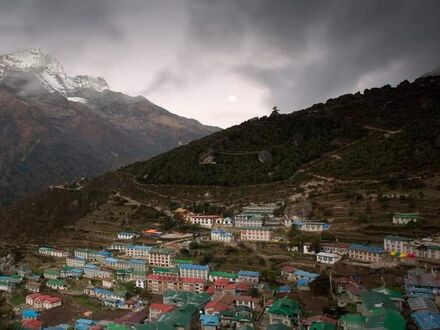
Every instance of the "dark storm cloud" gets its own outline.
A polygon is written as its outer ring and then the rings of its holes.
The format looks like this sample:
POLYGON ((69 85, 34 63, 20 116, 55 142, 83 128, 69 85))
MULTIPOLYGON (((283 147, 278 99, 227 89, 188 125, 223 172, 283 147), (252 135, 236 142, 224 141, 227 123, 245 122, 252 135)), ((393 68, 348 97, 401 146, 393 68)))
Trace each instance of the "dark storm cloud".
POLYGON ((365 0, 172 0, 0 0, 0 52, 5 53, 37 46, 58 58, 70 73, 99 75, 106 78, 113 89, 133 94, 141 93, 174 112, 213 124, 225 126, 270 111, 272 105, 278 105, 284 112, 298 109, 340 94, 417 77, 440 66, 440 1, 434 0, 365 0))
POLYGON ((0 47, 6 51, 10 51, 14 48, 28 48, 32 45, 56 49, 62 51, 64 47, 70 51, 75 47, 80 50, 86 45, 95 41, 107 40, 107 42, 116 41, 122 37, 122 31, 118 29, 112 20, 115 8, 111 2, 103 0, 85 1, 50 0, 1 0, 0 5, 0 29, 3 39, 10 37, 8 45, 4 41, 0 47))
POLYGON ((389 82, 393 83, 406 78, 413 78, 437 67, 440 61, 440 1, 341 1, 237 0, 195 0, 190 2, 191 23, 188 33, 188 57, 195 48, 205 56, 214 56, 219 53, 236 59, 231 61, 236 71, 267 88, 270 94, 269 103, 281 105, 285 110, 308 105, 345 92, 389 82))

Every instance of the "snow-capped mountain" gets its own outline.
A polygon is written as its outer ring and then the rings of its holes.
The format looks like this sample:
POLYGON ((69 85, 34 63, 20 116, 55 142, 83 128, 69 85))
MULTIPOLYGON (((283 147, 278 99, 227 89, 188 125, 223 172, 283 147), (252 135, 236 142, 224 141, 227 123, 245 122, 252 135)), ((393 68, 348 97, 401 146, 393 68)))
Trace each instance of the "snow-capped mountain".
POLYGON ((78 178, 95 176, 139 160, 143 160, 216 131, 218 128, 203 125, 197 121, 175 115, 148 100, 142 96, 134 97, 109 90, 104 79, 83 75, 69 77, 60 63, 52 56, 43 53, 38 49, 31 49, 26 51, 0 56, 0 206, 14 200, 45 188, 78 178))
POLYGON ((85 75, 81 75, 70 77, 67 75, 62 65, 52 56, 44 53, 38 48, 37 48, 9 54, 0 55, 0 81, 9 75, 14 75, 22 73, 33 74, 37 79, 45 90, 49 92, 58 92, 66 96, 72 96, 76 90, 80 89, 89 88, 98 91, 103 91, 109 88, 107 83, 102 77, 93 77, 85 75))

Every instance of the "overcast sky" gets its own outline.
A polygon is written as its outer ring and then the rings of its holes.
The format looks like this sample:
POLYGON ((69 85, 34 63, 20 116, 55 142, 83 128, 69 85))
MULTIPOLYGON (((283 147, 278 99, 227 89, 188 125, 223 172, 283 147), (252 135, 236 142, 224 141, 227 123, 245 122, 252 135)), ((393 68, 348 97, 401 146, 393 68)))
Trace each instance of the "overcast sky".
POLYGON ((0 0, 0 52, 5 53, 36 47, 57 57, 70 75, 81 74, 99 75, 107 80, 112 90, 125 92, 131 95, 141 95, 177 114, 198 119, 203 123, 225 127, 239 123, 249 118, 269 114, 275 104, 284 112, 291 112, 339 95, 389 83, 393 85, 404 79, 413 79, 440 66, 440 1, 346 0, 299 1, 293 0, 50 0, 0 0))

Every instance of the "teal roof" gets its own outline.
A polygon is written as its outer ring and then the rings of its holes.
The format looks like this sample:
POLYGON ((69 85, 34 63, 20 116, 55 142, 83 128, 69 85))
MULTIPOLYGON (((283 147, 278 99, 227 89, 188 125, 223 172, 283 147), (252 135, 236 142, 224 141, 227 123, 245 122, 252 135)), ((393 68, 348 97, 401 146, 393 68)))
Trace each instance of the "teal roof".
POLYGON ((340 319, 344 322, 353 324, 364 324, 365 320, 365 317, 359 314, 351 313, 343 315, 342 315, 340 319))
POLYGON ((300 310, 300 306, 298 302, 296 300, 290 299, 286 297, 278 300, 269 308, 267 312, 270 314, 282 315, 284 316, 293 317, 298 314, 300 310))
POLYGON ((376 310, 383 310, 384 308, 392 310, 397 310, 397 308, 390 298, 386 295, 382 293, 371 291, 367 291, 365 292, 361 292, 360 296, 361 300, 365 307, 365 308, 371 312, 373 312, 376 310))
POLYGON ((377 329, 398 330, 406 330, 406 322, 402 315, 398 312, 393 310, 386 309, 382 309, 376 311, 372 316, 368 318, 367 322, 365 324, 365 329, 377 329))

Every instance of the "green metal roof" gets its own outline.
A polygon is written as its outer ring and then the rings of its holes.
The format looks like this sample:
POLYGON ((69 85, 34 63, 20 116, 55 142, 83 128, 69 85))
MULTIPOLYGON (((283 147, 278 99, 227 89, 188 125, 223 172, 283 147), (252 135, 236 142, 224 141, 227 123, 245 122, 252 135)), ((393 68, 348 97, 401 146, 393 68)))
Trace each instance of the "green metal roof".
POLYGON ((266 329, 269 330, 288 330, 292 329, 292 328, 288 326, 281 323, 277 323, 269 325, 266 329))
POLYGON ((406 330, 406 322, 402 315, 398 312, 393 310, 385 309, 381 310, 377 310, 371 317, 369 317, 364 327, 366 329, 378 329, 399 330, 406 330))
POLYGON ((172 261, 176 264, 193 264, 194 262, 194 260, 192 259, 175 259, 172 261))
POLYGON ((360 324, 364 324, 365 322, 365 317, 359 314, 351 313, 349 313, 341 316, 341 320, 348 323, 360 324))
POLYGON ((384 238, 384 239, 396 241, 411 241, 411 239, 407 237, 405 237, 394 235, 389 235, 384 238))
POLYGON ((299 313, 300 309, 300 305, 299 304, 296 300, 290 299, 286 297, 278 300, 268 309, 268 313, 271 314, 282 315, 292 317, 299 313))
POLYGON ((395 213, 394 212, 393 217, 408 218, 418 218, 419 216, 419 214, 417 213, 395 213))
POLYGON ((212 271, 208 274, 211 276, 229 278, 235 279, 238 278, 238 274, 228 272, 220 271, 212 271))
POLYGON ((382 293, 371 291, 365 291, 367 292, 362 292, 360 295, 361 300, 364 305, 366 309, 372 312, 378 309, 382 309, 386 308, 392 310, 397 310, 397 308, 390 298, 386 295, 382 293))
POLYGON ((309 330, 335 330, 336 328, 337 327, 333 324, 324 322, 314 322, 309 328, 309 330))
POLYGON ((380 287, 372 289, 372 291, 384 294, 391 298, 392 299, 399 299, 403 300, 404 299, 402 293, 396 290, 391 289, 384 287, 380 287))

